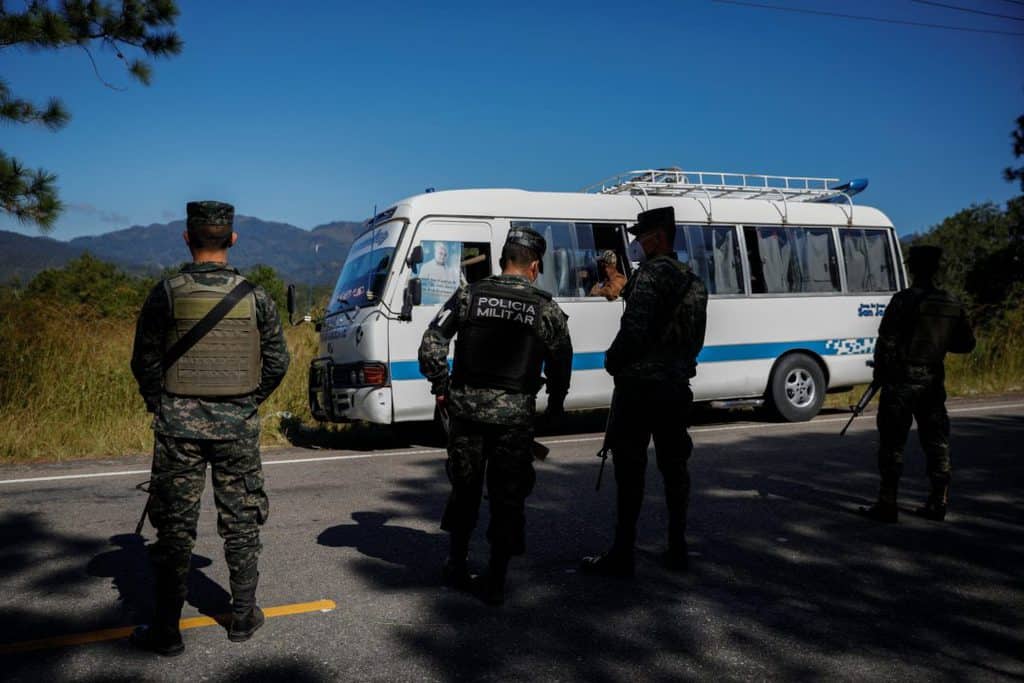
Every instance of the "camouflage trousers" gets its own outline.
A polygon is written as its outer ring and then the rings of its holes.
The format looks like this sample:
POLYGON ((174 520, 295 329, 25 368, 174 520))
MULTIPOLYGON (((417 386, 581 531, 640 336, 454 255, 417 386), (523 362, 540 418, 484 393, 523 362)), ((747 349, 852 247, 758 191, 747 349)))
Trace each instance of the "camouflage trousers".
POLYGON ((670 546, 684 544, 691 483, 687 462, 692 453, 693 443, 687 431, 693 396, 689 386, 671 387, 660 384, 617 383, 613 397, 612 412, 609 434, 617 491, 617 517, 615 549, 631 553, 636 541, 636 528, 643 501, 649 445, 653 435, 657 464, 663 479, 669 520, 668 541, 670 546))
POLYGON ((157 533, 157 540, 150 550, 159 582, 176 584, 175 588, 165 587, 183 594, 197 532, 201 496, 204 488, 207 464, 211 466, 215 501, 218 514, 218 533, 224 540, 225 556, 232 584, 245 585, 256 581, 258 556, 260 552, 259 526, 265 522, 269 513, 268 499, 265 493, 257 436, 233 440, 204 440, 179 438, 157 433, 155 438, 149 518, 157 533))
POLYGON ((878 456, 878 466, 883 482, 897 482, 903 471, 903 452, 913 420, 917 420, 919 441, 927 459, 927 473, 935 485, 949 484, 951 474, 951 463, 949 453, 950 424, 945 405, 946 394, 941 376, 927 381, 890 383, 882 386, 877 418, 880 441, 878 456))
POLYGON ((490 521, 487 534, 493 552, 518 555, 525 553, 525 501, 536 483, 531 446, 533 434, 532 426, 514 426, 480 423, 452 417, 446 467, 452 490, 443 514, 441 528, 455 535, 470 536, 477 523, 485 477, 490 507, 490 521))

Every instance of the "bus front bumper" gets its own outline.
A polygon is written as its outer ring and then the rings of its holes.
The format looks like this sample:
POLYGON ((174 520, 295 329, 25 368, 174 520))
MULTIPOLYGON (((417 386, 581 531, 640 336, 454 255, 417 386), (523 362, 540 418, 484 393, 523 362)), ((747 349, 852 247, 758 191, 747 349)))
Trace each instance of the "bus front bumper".
POLYGON ((390 386, 348 386, 336 381, 339 373, 335 371, 335 366, 330 359, 316 359, 310 364, 308 392, 309 405, 313 418, 319 421, 341 422, 364 421, 385 424, 393 422, 392 405, 392 394, 390 386))

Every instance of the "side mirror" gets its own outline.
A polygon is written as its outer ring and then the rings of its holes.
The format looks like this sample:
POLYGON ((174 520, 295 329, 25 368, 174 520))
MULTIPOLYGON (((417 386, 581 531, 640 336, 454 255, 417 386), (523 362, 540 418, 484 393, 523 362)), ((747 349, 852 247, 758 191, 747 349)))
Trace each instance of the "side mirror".
POLYGON ((412 307, 420 305, 422 298, 421 283, 418 278, 411 278, 408 283, 404 293, 403 304, 399 317, 403 321, 412 321, 412 307))
POLYGON ((290 324, 295 325, 293 318, 296 308, 296 288, 294 284, 289 284, 287 290, 287 303, 288 319, 290 324))
POLYGON ((412 250, 406 261, 406 263, 410 268, 423 263, 423 250, 421 245, 417 245, 412 250))

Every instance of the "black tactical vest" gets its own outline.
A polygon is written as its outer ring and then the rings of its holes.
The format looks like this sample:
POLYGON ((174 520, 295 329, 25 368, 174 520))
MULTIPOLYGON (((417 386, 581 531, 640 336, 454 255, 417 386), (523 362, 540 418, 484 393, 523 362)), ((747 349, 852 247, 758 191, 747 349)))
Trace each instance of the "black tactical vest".
MULTIPOLYGON (((166 371, 164 381, 164 390, 171 394, 190 397, 224 397, 250 394, 259 387, 261 370, 260 335, 257 321, 255 296, 250 292, 212 329, 166 371)), ((190 273, 182 273, 164 281, 171 306, 172 324, 164 348, 169 348, 201 319, 243 279, 241 275, 232 274, 225 284, 209 285, 198 283, 190 273)))
POLYGON ((942 364, 945 354, 950 351, 957 323, 961 315, 961 305, 944 290, 935 289, 926 291, 919 295, 917 310, 912 322, 912 327, 906 331, 903 341, 903 349, 905 364, 915 366, 932 366, 942 364))
POLYGON ((533 394, 541 387, 540 378, 544 355, 544 345, 540 336, 540 309, 550 298, 549 294, 535 288, 519 289, 508 287, 485 279, 470 286, 470 306, 467 320, 459 328, 456 341, 452 379, 453 386, 500 389, 523 394, 533 394))

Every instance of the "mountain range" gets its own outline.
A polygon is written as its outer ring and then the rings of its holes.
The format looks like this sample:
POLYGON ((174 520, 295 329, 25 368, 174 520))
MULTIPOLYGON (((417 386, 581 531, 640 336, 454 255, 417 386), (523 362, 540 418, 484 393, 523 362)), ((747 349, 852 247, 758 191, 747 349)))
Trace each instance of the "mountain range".
MULTIPOLYGON (((190 259, 182 237, 186 221, 178 220, 167 223, 131 227, 94 236, 78 237, 66 242, 0 230, 0 284, 16 280, 25 283, 43 269, 59 267, 86 252, 135 274, 156 274, 190 259)), ((362 222, 336 221, 307 230, 285 223, 268 221, 246 216, 236 216, 234 226, 240 238, 230 252, 231 263, 243 270, 262 264, 272 266, 285 281, 306 284, 329 284, 335 281, 350 247, 362 228, 362 222)))

